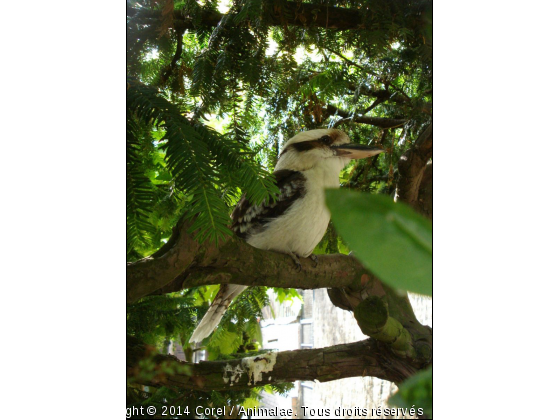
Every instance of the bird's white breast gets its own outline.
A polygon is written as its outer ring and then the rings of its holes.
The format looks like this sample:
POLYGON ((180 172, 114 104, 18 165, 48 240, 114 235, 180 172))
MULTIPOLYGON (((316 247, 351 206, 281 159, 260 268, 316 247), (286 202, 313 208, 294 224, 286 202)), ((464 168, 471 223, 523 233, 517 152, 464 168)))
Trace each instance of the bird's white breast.
POLYGON ((324 188, 339 188, 339 172, 345 164, 338 159, 327 159, 324 164, 302 172, 306 179, 306 191, 304 196, 296 201, 281 217, 270 222, 265 230, 248 238, 247 242, 254 247, 288 253, 292 252, 301 257, 306 257, 310 255, 325 233, 330 219, 330 213, 326 206, 324 188))

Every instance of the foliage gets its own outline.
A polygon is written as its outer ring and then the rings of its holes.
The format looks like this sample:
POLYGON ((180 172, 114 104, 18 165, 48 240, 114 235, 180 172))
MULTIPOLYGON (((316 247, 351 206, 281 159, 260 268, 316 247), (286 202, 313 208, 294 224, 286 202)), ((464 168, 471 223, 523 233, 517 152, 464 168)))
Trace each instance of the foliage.
MULTIPOLYGON (((127 307, 127 333, 156 348, 165 348, 173 342, 176 346, 182 346, 186 354, 192 354, 187 341, 195 327, 201 319, 208 308, 208 303, 215 295, 218 287, 213 286, 189 289, 182 292, 159 296, 149 296, 127 307)), ((175 389, 163 387, 146 390, 137 384, 155 378, 161 373, 176 373, 191 374, 172 364, 156 365, 149 357, 140 361, 137 374, 129 380, 127 391, 127 406, 142 407, 155 406, 161 414, 161 407, 169 405, 169 401, 178 401, 174 406, 208 407, 237 406, 247 404, 257 405, 263 388, 259 387, 244 391, 212 392, 179 391, 175 389)), ((269 303, 265 287, 249 288, 234 301, 231 310, 227 311, 216 332, 204 341, 210 360, 249 356, 258 349, 262 339, 257 319, 262 316, 261 309, 269 303)), ((265 388, 285 394, 292 383, 265 388)), ((192 412, 191 416, 185 415, 176 418, 192 418, 192 412)))
POLYGON ((160 347, 165 340, 175 339, 181 343, 193 331, 196 324, 198 314, 202 308, 194 306, 195 297, 194 299, 195 288, 185 292, 159 296, 148 296, 133 304, 127 307, 127 334, 137 337, 148 344, 160 347))
MULTIPOLYGON (((300 2, 281 0, 234 0, 225 14, 220 13, 218 0, 127 0, 127 108, 126 112, 127 194, 127 261, 134 261, 156 252, 169 240, 174 225, 184 216, 197 218, 192 230, 200 241, 210 238, 216 241, 228 234, 229 213, 243 192, 254 202, 275 198, 277 190, 270 175, 283 142, 302 130, 335 126, 346 131, 355 142, 382 145, 388 152, 373 158, 352 163, 341 174, 341 186, 358 191, 386 194, 394 193, 398 159, 411 145, 431 117, 432 74, 431 53, 431 2, 424 0, 316 0, 300 2), (334 15, 329 15, 329 29, 319 23, 325 6, 355 11, 357 27, 340 31, 333 27, 334 15), (404 124, 389 128, 354 122, 361 115, 406 120, 404 124), (303 10, 310 5, 314 17, 306 20, 303 10)), ((149 296, 127 308, 127 333, 161 349, 170 340, 192 352, 186 341, 207 309, 217 287, 202 287, 164 296, 149 296)), ((203 343, 212 358, 257 350, 261 339, 257 319, 268 300, 265 288, 251 288, 237 298, 214 334, 203 343)), ((129 387, 130 401, 174 401, 174 405, 237 405, 256 395, 253 391, 221 393, 183 393, 164 387, 147 391, 129 387)), ((316 253, 348 252, 348 245, 331 225, 316 253)), ((275 290, 278 300, 293 299, 298 294, 292 290, 275 290)))
POLYGON ((344 190, 328 190, 326 196, 332 219, 334 223, 357 256, 364 264, 385 283, 397 288, 431 296, 432 288, 432 229, 431 222, 418 214, 407 205, 395 203, 389 196, 365 194, 344 190))
POLYGON ((194 227, 200 240, 211 237, 215 240, 229 234, 227 227, 229 212, 243 190, 254 202, 273 197, 276 190, 265 170, 273 169, 281 142, 301 130, 334 125, 340 118, 328 108, 344 109, 353 117, 374 111, 376 117, 407 118, 406 125, 391 130, 348 122, 344 127, 354 140, 381 143, 390 151, 371 162, 360 162, 348 169, 342 182, 352 188, 368 191, 391 192, 394 188, 395 164, 430 115, 431 76, 430 53, 429 9, 424 2, 387 4, 379 1, 330 3, 339 7, 354 8, 366 17, 377 16, 370 30, 333 31, 314 26, 277 26, 269 24, 272 15, 283 11, 282 1, 270 9, 272 3, 236 0, 217 26, 207 25, 208 17, 217 14, 217 2, 175 1, 173 24, 169 24, 170 10, 150 1, 128 1, 127 157, 127 187, 128 259, 133 260, 156 251, 170 235, 170 229, 183 211, 198 218, 194 227), (418 11, 422 12, 424 25, 418 24, 418 11), (304 51, 310 51, 307 57, 295 58, 304 51))
MULTIPOLYGON (((233 204, 238 196, 237 188, 246 192, 248 198, 253 202, 260 202, 269 198, 271 192, 275 192, 276 188, 270 175, 246 157, 246 148, 243 143, 233 141, 202 124, 194 123, 183 116, 178 107, 159 95, 155 89, 130 79, 127 86, 127 109, 130 114, 129 122, 131 137, 137 119, 147 125, 151 124, 158 128, 163 126, 165 131, 157 146, 165 152, 165 163, 174 183, 174 187, 187 196, 188 206, 187 218, 197 217, 190 231, 197 231, 197 239, 204 242, 210 235, 214 241, 232 233, 227 227, 229 219, 227 203, 233 204)), ((136 208, 141 208, 144 216, 148 214, 147 206, 154 200, 148 193, 148 179, 137 170, 138 162, 134 155, 130 160, 131 177, 134 181, 129 184, 129 195, 134 198, 132 201, 136 208)), ((144 233, 150 233, 144 219, 144 233)))
POLYGON ((204 340, 202 344, 206 347, 209 356, 209 360, 219 359, 226 355, 257 350, 262 344, 262 338, 258 319, 262 318, 262 310, 269 302, 265 287, 255 287, 246 289, 238 298, 236 298, 224 316, 215 332, 204 340))
POLYGON ((432 418, 432 414, 433 410, 432 406, 433 402, 433 381, 432 368, 430 367, 425 370, 420 372, 403 382, 399 387, 399 391, 389 399, 389 403, 396 406, 410 409, 414 407, 417 411, 419 408, 423 408, 425 418, 432 418))
MULTIPOLYGON (((164 413, 163 408, 166 407, 168 411, 167 418, 186 419, 190 419, 194 418, 193 411, 195 407, 200 407, 199 411, 203 413, 205 408, 228 407, 228 408, 250 403, 254 404, 259 401, 261 389, 255 388, 241 391, 213 392, 187 391, 179 391, 174 388, 164 386, 156 388, 140 389, 134 386, 127 387, 127 408, 134 408, 144 407, 143 413, 147 413, 146 408, 150 406, 156 407, 157 413, 164 413), (181 414, 171 415, 170 407, 181 408, 181 414)), ((129 418, 147 418, 147 416, 132 416, 129 418)), ((199 418, 217 418, 215 417, 196 417, 199 418)))

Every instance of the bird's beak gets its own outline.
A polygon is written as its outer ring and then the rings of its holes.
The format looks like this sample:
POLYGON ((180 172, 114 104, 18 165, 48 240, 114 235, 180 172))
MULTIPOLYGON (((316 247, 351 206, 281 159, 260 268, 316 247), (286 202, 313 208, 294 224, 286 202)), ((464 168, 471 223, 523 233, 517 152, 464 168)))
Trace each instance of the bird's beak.
POLYGON ((385 150, 381 148, 377 147, 367 146, 359 144, 347 143, 349 144, 345 144, 337 146, 330 146, 335 152, 337 156, 347 157, 353 159, 360 159, 369 157, 377 155, 381 153, 385 152, 385 150))

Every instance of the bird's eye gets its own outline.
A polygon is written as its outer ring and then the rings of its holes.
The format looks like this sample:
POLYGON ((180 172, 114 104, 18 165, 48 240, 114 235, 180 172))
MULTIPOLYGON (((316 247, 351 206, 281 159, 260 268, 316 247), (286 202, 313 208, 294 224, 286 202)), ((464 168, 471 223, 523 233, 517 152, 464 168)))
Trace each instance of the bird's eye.
POLYGON ((333 140, 328 136, 326 135, 322 137, 318 140, 322 143, 328 145, 332 144, 333 140))

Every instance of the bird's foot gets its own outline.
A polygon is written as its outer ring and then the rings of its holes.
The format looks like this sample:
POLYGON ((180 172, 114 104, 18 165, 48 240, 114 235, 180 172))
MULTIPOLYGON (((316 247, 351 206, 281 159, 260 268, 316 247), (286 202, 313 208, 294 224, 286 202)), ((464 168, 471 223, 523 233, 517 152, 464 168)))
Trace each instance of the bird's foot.
POLYGON ((314 268, 318 266, 318 259, 317 255, 313 254, 312 253, 309 257, 314 263, 314 268))
POLYGON ((287 254, 290 255, 296 265, 296 271, 299 272, 302 270, 302 266, 299 260, 298 256, 292 253, 287 254))

